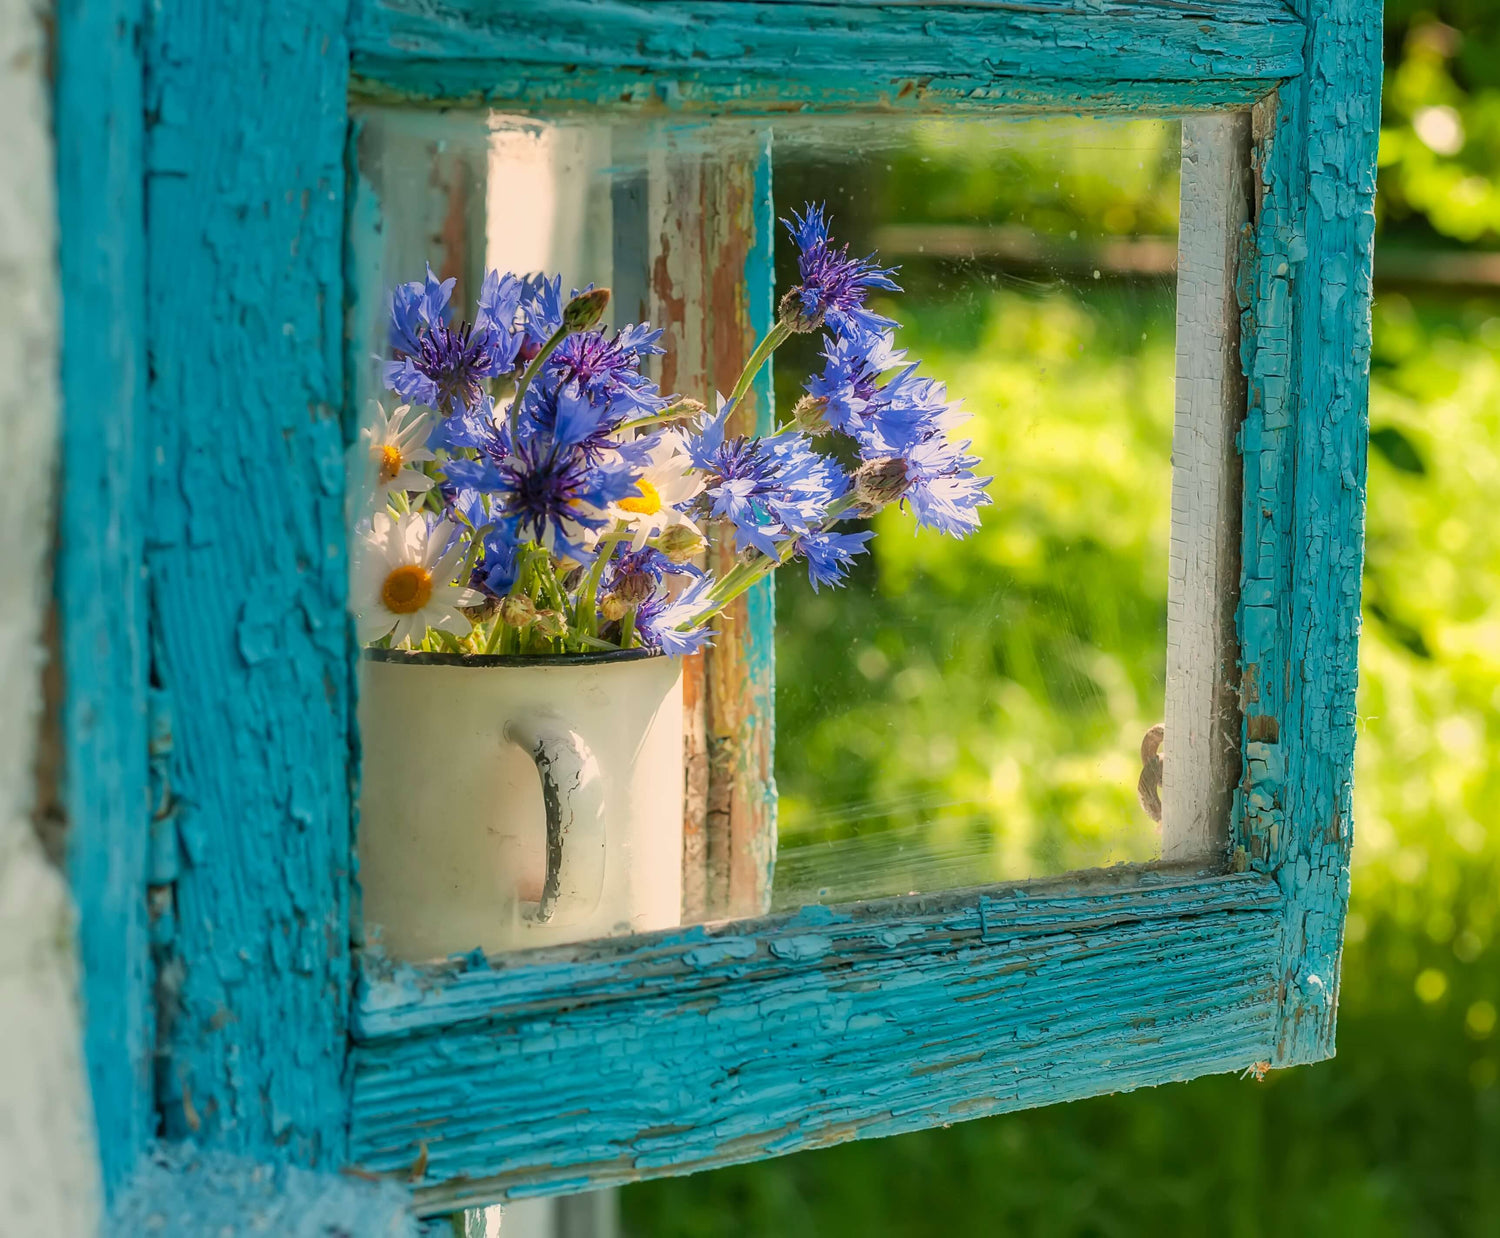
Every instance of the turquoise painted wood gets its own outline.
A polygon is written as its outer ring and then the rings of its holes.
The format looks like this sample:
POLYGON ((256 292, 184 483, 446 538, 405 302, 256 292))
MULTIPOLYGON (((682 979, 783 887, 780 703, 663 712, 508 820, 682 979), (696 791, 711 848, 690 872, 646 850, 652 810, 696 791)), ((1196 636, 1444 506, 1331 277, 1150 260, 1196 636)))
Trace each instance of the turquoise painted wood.
POLYGON ((1283 895, 1270 878, 1158 870, 1117 874, 1105 885, 906 900, 845 910, 814 908, 766 922, 683 930, 423 975, 406 969, 369 987, 357 1016, 351 1154, 359 1167, 413 1180, 422 1210, 439 1212, 474 1202, 678 1173, 1245 1066, 1268 1056, 1275 1038, 1283 895))
MULTIPOLYGON (((160 0, 137 45, 138 9, 77 1, 59 12, 59 170, 64 236, 66 432, 74 443, 109 435, 119 460, 67 450, 58 591, 78 615, 108 608, 115 627, 64 632, 74 879, 83 918, 91 1051, 107 1171, 118 1188, 154 1130, 235 1156, 215 1206, 236 1217, 264 1193, 264 1165, 359 1166, 415 1188, 423 1210, 676 1172, 1213 1071, 1316 1060, 1331 1053, 1348 867, 1380 34, 1375 0, 1087 3, 869 4, 447 0, 291 0, 279 5, 160 0), (351 958, 352 644, 345 615, 344 415, 350 387, 343 341, 345 148, 349 90, 367 97, 690 111, 1024 108, 1167 112, 1257 103, 1259 207, 1242 265, 1246 373, 1244 575, 1239 619, 1244 677, 1245 766, 1226 871, 1131 870, 1063 886, 1000 889, 681 931, 468 966, 393 972, 351 958), (154 1090, 139 1069, 154 1028, 161 1055, 154 1090), (87 242, 109 237, 111 262, 90 263, 87 242)), ((142 1169, 146 1199, 172 1197, 183 1161, 142 1169)), ((369 1184, 335 1207, 354 1233, 380 1189, 369 1184)))
POLYGON ((1244 572, 1239 620, 1244 681, 1245 772, 1241 809, 1251 862, 1274 875, 1287 894, 1276 1064, 1316 1060, 1332 1054, 1352 832, 1352 785, 1367 444, 1371 277, 1381 61, 1380 5, 1372 0, 1300 0, 1309 24, 1308 69, 1262 110, 1274 133, 1262 153, 1262 197, 1243 333, 1250 402, 1242 439, 1245 463, 1244 572))
POLYGON ((157 1151, 145 1162, 115 1206, 105 1229, 109 1238, 132 1238, 161 1235, 167 1238, 339 1238, 418 1238, 420 1224, 410 1215, 408 1194, 396 1183, 372 1184, 347 1176, 181 1145, 157 1151))
POLYGON ((154 1028, 146 890, 150 857, 147 609, 144 577, 146 444, 146 323, 141 32, 145 13, 140 0, 64 0, 56 9, 56 80, 57 154, 63 354, 59 548, 54 581, 63 680, 64 799, 68 868, 81 913, 79 929, 87 1056, 106 1196, 114 1196, 147 1146, 154 1130, 152 1063, 154 1028))
POLYGON ((351 674, 344 511, 343 216, 347 62, 344 7, 326 0, 293 0, 273 6, 225 0, 165 0, 154 6, 146 47, 146 172, 150 473, 148 554, 154 678, 160 686, 171 752, 166 765, 180 861, 172 892, 176 933, 158 947, 159 1032, 166 1053, 155 1102, 168 1139, 192 1138, 245 1154, 331 1168, 342 1163, 349 953, 351 674))
POLYGON ((1121 0, 1106 8, 1079 0, 1051 0, 1015 5, 726 3, 721 0, 609 0, 557 0, 542 7, 507 0, 356 0, 351 37, 356 88, 379 95, 448 100, 480 99, 767 112, 888 109, 949 110, 1011 104, 1069 109, 1078 106, 1122 108, 1243 105, 1301 71, 1304 25, 1281 0, 1231 0, 1210 4, 1171 4, 1150 0, 1121 0))

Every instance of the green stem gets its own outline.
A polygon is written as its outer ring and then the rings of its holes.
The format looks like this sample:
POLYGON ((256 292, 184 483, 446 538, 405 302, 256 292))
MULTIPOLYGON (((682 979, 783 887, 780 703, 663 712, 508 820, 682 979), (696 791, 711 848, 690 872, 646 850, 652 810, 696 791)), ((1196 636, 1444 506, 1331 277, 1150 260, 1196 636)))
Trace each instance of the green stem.
POLYGON ((729 398, 730 402, 737 405, 749 388, 759 370, 770 357, 777 347, 793 334, 791 326, 783 320, 778 320, 763 339, 756 346, 735 384, 729 398))
POLYGON ((596 558, 579 592, 579 599, 574 618, 574 628, 581 633, 597 634, 597 612, 596 608, 597 592, 604 568, 615 546, 627 536, 628 530, 623 522, 619 522, 613 530, 601 537, 596 549, 596 558))
POLYGON ((636 613, 636 608, 632 607, 626 613, 621 621, 620 649, 628 649, 633 646, 635 637, 636 613))
POLYGON ((483 648, 483 653, 488 654, 504 651, 502 647, 508 626, 498 613, 494 616, 493 624, 483 648))
MULTIPOLYGON (((775 556, 763 555, 747 564, 736 564, 710 591, 711 605, 684 624, 679 625, 679 631, 705 622, 768 575, 791 559, 796 552, 800 538, 790 538, 779 546, 775 556)), ((854 496, 845 496, 830 505, 819 531, 830 531, 856 503, 854 496)))
POLYGON ((629 420, 622 423, 618 429, 625 430, 644 428, 680 419, 692 408, 702 408, 698 401, 685 399, 676 402, 658 413, 629 420))
POLYGON ((518 439, 519 410, 525 393, 530 383, 545 362, 571 332, 565 325, 560 325, 544 344, 537 354, 527 366, 517 384, 509 412, 509 426, 512 450, 515 449, 518 439))

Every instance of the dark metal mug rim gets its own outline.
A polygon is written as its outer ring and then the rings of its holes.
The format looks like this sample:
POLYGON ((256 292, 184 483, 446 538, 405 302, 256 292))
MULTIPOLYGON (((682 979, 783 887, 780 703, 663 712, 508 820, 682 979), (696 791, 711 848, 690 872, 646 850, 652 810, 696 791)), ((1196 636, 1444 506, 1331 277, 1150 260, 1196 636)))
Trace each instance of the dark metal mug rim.
POLYGON ((459 654, 447 652, 378 648, 365 648, 362 655, 366 660, 395 664, 449 666, 472 668, 589 666, 646 660, 666 657, 662 651, 642 648, 569 654, 528 655, 514 654, 459 654))

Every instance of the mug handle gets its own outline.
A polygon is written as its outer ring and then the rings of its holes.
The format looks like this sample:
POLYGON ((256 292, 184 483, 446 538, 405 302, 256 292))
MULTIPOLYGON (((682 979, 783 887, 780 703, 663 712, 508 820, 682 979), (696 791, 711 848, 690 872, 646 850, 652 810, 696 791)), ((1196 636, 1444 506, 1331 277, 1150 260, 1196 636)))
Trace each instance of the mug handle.
POLYGON ((546 828, 546 874, 539 902, 522 901, 523 918, 532 923, 565 927, 585 920, 597 907, 603 892, 605 858, 604 781, 596 758, 581 737, 558 720, 507 721, 503 737, 523 749, 534 762, 541 780, 546 828))

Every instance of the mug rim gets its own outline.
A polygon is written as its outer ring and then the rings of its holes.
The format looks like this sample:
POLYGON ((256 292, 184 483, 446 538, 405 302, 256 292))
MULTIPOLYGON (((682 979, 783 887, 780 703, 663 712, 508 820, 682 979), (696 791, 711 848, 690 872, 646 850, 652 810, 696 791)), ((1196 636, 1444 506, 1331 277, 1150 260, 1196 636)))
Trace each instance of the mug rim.
POLYGON ((588 666, 642 661, 668 657, 662 651, 643 648, 564 654, 529 655, 523 654, 461 654, 449 652, 366 647, 361 652, 365 660, 399 665, 448 666, 472 668, 588 666))

